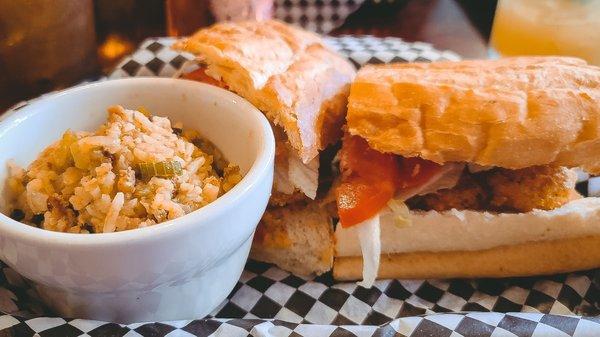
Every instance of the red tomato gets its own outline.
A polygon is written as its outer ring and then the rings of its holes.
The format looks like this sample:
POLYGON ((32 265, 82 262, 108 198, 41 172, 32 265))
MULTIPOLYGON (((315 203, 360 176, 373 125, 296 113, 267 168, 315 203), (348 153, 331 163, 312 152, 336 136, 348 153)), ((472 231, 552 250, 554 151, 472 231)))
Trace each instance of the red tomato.
POLYGON ((360 137, 346 135, 343 140, 343 144, 340 154, 340 168, 342 172, 342 181, 336 191, 338 214, 340 218, 340 222, 343 227, 349 227, 362 222, 374 216, 385 206, 398 190, 418 186, 425 183, 437 173, 442 166, 420 158, 405 158, 392 154, 384 154, 370 148, 367 142, 360 137))
POLYGON ((372 180, 378 180, 378 178, 393 180, 397 180, 398 176, 399 168, 397 156, 392 154, 385 154, 377 151, 370 148, 367 142, 362 137, 346 135, 344 138, 340 155, 340 167, 344 176, 352 176, 372 180))
POLYGON ((370 148, 365 140, 359 137, 346 135, 344 139, 340 155, 340 167, 343 173, 342 182, 336 191, 338 212, 342 226, 347 227, 354 225, 366 220, 379 212, 395 194, 399 170, 398 162, 395 155, 381 153, 370 148))
POLYGON ((228 89, 228 86, 223 82, 215 79, 211 77, 206 74, 206 70, 207 70, 205 66, 201 66, 201 67, 191 72, 184 74, 182 78, 201 82, 219 87, 224 89, 228 89))
POLYGON ((395 192, 395 187, 392 181, 382 181, 374 183, 355 179, 340 184, 337 189, 337 205, 340 222, 343 227, 349 227, 362 222, 376 215, 387 203, 393 196, 395 192))

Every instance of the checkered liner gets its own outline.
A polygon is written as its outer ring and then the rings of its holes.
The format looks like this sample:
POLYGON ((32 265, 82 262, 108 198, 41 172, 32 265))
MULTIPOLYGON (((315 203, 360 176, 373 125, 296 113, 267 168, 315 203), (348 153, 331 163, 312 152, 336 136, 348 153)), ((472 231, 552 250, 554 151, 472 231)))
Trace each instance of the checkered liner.
MULTIPOLYGON (((420 42, 408 43, 398 38, 378 38, 370 36, 359 37, 348 36, 330 37, 325 38, 327 44, 349 59, 358 67, 368 63, 411 62, 428 62, 442 60, 457 60, 461 58, 451 51, 439 51, 429 44, 420 42)), ((192 55, 184 53, 179 53, 169 48, 175 40, 171 38, 152 38, 143 42, 136 52, 124 59, 120 63, 109 77, 114 78, 141 76, 155 76, 168 77, 172 76, 189 60, 193 59, 192 55)))
MULTIPOLYGON (((371 290, 352 283, 334 283, 329 274, 312 279, 298 277, 269 265, 250 261, 231 295, 208 318, 190 321, 144 323, 128 325, 84 320, 43 317, 51 314, 38 300, 26 281, 0 262, 0 311, 8 314, 0 316, 0 336, 266 336, 513 336, 600 336, 600 301, 600 270, 540 277, 469 280, 379 280, 371 290)), ((457 60, 455 53, 437 51, 427 44, 405 42, 396 38, 343 37, 327 39, 329 44, 356 64, 411 61, 457 60)), ((110 78, 137 76, 171 76, 192 56, 173 52, 168 47, 174 40, 163 38, 146 40, 137 52, 121 62, 110 78)), ((600 196, 600 179, 581 175, 577 188, 583 195, 600 196)))
POLYGON ((266 264, 250 261, 238 284, 225 302, 208 318, 190 321, 142 323, 127 325, 95 321, 38 316, 48 313, 22 278, 11 269, 0 263, 0 311, 12 313, 0 316, 0 336, 241 336, 415 336, 596 336, 600 334, 600 318, 592 316, 600 314, 600 271, 590 271, 539 278, 520 278, 497 280, 402 281, 398 280, 377 281, 374 288, 366 289, 351 283, 333 283, 330 275, 309 279, 301 278, 266 264))
POLYGON ((348 15, 357 10, 365 0, 275 0, 274 5, 275 9, 274 13, 274 17, 281 20, 304 27, 306 29, 321 33, 327 33, 336 28, 342 25, 348 15))

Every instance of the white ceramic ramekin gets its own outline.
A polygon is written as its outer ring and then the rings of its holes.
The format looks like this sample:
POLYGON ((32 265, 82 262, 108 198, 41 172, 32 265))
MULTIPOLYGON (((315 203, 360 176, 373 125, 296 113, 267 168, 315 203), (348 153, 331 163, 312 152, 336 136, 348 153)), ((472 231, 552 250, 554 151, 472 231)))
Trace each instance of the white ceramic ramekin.
POLYGON ((133 109, 143 106, 154 114, 170 117, 173 122, 181 121, 185 128, 197 130, 221 149, 228 160, 240 166, 245 176, 238 185, 208 206, 180 218, 150 227, 123 232, 104 234, 73 234, 52 232, 25 225, 0 214, 0 258, 22 275, 32 280, 41 297, 62 316, 87 318, 125 323, 132 322, 200 318, 207 314, 222 302, 234 286, 242 271, 247 258, 255 229, 270 197, 273 176, 274 140, 270 125, 263 115, 247 101, 225 90, 193 81, 153 78, 138 78, 99 82, 63 91, 40 99, 3 118, 0 124, 0 186, 4 188, 7 171, 6 162, 11 158, 25 167, 47 146, 58 139, 65 130, 93 130, 106 120, 106 108, 116 103, 133 109))

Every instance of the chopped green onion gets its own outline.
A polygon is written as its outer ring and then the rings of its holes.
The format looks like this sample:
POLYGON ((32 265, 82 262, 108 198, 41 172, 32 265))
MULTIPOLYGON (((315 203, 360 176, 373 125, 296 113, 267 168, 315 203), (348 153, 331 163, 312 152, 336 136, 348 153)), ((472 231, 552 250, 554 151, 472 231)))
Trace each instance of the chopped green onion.
POLYGON ((153 177, 167 178, 171 178, 182 174, 182 168, 180 162, 176 161, 165 161, 161 162, 146 162, 137 164, 139 172, 144 180, 147 180, 153 177))
POLYGON ((197 138, 192 140, 192 143, 203 152, 213 157, 214 168, 218 175, 223 175, 224 170, 227 166, 227 162, 224 157, 220 150, 211 142, 202 138, 197 138))
POLYGON ((393 222, 395 226, 400 228, 410 226, 412 225, 412 220, 409 208, 404 201, 399 200, 395 199, 390 199, 387 205, 392 211, 393 222))

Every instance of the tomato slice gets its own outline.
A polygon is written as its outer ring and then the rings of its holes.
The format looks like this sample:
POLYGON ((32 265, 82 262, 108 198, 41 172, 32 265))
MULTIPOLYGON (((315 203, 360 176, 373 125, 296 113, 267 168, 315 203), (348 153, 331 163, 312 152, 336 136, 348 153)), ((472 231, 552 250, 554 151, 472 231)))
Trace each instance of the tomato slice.
POLYGON ((342 148, 340 154, 340 168, 342 172, 342 180, 336 191, 338 213, 342 227, 349 227, 365 221, 378 213, 398 191, 422 185, 431 179, 441 169, 441 165, 417 157, 411 158, 405 158, 392 154, 384 154, 370 148, 367 142, 360 137, 346 135, 343 140, 342 148))
POLYGON ((342 171, 342 181, 336 192, 338 212, 342 226, 347 227, 363 222, 379 212, 395 194, 399 170, 397 156, 390 154, 384 154, 370 148, 365 140, 360 137, 345 135, 340 155, 340 167, 342 171))
POLYGON ((337 205, 340 222, 343 227, 350 227, 360 223, 376 215, 388 202, 394 196, 395 190, 394 182, 387 182, 383 181, 374 183, 359 179, 354 179, 340 184, 337 189, 337 205))
POLYGON ((183 74, 182 78, 201 82, 216 86, 224 89, 228 89, 228 87, 223 81, 217 80, 210 76, 206 74, 206 70, 207 70, 206 66, 199 66, 201 67, 189 73, 183 74))
POLYGON ((386 179, 397 179, 399 168, 397 156, 392 154, 385 154, 377 151, 370 148, 367 142, 362 137, 346 135, 343 140, 342 148, 340 154, 340 167, 343 174, 347 177, 352 176, 375 180, 378 178, 386 179))

